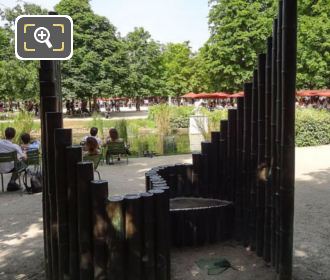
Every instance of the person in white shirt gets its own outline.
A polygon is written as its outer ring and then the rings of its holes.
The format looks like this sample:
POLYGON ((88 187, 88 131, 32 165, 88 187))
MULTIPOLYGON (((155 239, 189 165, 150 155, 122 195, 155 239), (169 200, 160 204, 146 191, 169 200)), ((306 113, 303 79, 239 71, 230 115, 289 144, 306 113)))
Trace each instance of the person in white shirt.
POLYGON ((98 128, 94 127, 93 126, 90 130, 90 135, 85 136, 82 140, 82 142, 86 143, 86 141, 88 137, 92 137, 96 139, 97 142, 99 147, 98 147, 99 149, 102 145, 102 140, 98 137, 97 136, 98 132, 98 128))
MULTIPOLYGON (((12 141, 14 138, 16 134, 16 130, 12 127, 8 127, 5 131, 5 138, 7 139, 1 140, 0 141, 0 153, 7 153, 15 151, 17 152, 17 156, 19 160, 24 160, 26 157, 19 145, 12 143, 12 141)), ((4 163, 0 163, 0 172, 3 173, 11 173, 12 171, 12 176, 7 186, 7 191, 12 191, 19 190, 20 186, 15 182, 18 178, 18 174, 15 170, 14 162, 6 162, 4 163)))

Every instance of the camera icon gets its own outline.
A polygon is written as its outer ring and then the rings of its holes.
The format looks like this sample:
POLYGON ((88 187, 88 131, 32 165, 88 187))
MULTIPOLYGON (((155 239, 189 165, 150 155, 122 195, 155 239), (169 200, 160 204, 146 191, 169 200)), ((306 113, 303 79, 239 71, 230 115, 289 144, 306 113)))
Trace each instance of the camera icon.
POLYGON ((67 60, 71 58, 73 54, 73 23, 71 17, 67 16, 53 15, 42 15, 34 16, 29 15, 27 16, 20 16, 16 19, 15 26, 15 53, 17 58, 21 60, 67 60))

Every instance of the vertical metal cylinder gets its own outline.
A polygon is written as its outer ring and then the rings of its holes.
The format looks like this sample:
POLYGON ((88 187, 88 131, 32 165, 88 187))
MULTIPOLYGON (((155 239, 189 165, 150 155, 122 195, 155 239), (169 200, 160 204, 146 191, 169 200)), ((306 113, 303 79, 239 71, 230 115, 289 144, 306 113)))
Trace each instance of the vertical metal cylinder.
POLYGON ((154 196, 155 213, 156 227, 155 239, 156 269, 156 280, 170 280, 170 236, 169 228, 170 230, 169 207, 169 198, 167 194, 163 190, 155 189, 150 191, 154 196))
POLYGON ((106 208, 109 222, 108 249, 108 263, 107 267, 108 275, 108 280, 125 280, 127 269, 127 265, 125 262, 125 226, 124 203, 124 198, 121 196, 114 196, 110 197, 106 208))
POLYGON ((271 146, 270 147, 271 139, 271 92, 272 86, 271 82, 272 56, 272 37, 267 38, 266 66, 265 83, 265 141, 264 139, 265 145, 265 203, 265 212, 264 235, 264 251, 263 253, 264 259, 268 264, 271 260, 271 204, 271 183, 269 179, 270 162, 271 146))
MULTIPOLYGON (((230 201, 234 201, 235 199, 235 192, 236 182, 237 176, 235 176, 235 169, 237 157, 237 138, 239 135, 237 134, 238 124, 238 119, 239 115, 238 110, 242 112, 243 108, 242 104, 240 104, 241 109, 230 109, 228 111, 228 124, 227 147, 227 151, 228 155, 226 164, 228 168, 227 170, 228 178, 228 200, 230 201)), ((238 101, 239 104, 242 101, 238 101)))
POLYGON ((256 230, 256 252, 259 257, 263 256, 264 235, 265 199, 265 180, 263 175, 265 166, 265 101, 265 78, 266 54, 260 54, 258 60, 258 155, 257 160, 258 164, 257 171, 257 182, 256 193, 257 197, 256 206, 257 217, 256 230))
POLYGON ((94 174, 93 165, 91 162, 79 162, 77 165, 77 178, 78 200, 78 237, 79 247, 80 279, 82 280, 86 279, 87 280, 93 279, 94 275, 93 264, 93 243, 92 208, 92 194, 90 186, 90 183, 93 179, 94 174))
POLYGON ((227 186, 228 179, 227 178, 227 168, 226 164, 227 158, 227 145, 228 125, 228 121, 226 120, 221 120, 220 127, 220 147, 219 151, 220 165, 220 173, 219 171, 220 177, 220 199, 225 200, 229 199, 228 198, 228 194, 229 192, 227 186))
POLYGON ((192 182, 193 189, 192 194, 197 197, 200 196, 200 190, 202 182, 201 180, 202 176, 202 157, 201 153, 193 153, 192 156, 193 165, 192 182))
POLYGON ((276 113, 277 84, 277 36, 278 20, 275 18, 273 26, 273 33, 272 56, 272 80, 271 103, 271 153, 270 157, 271 161, 271 176, 270 180, 271 184, 271 209, 272 207, 271 216, 271 262, 274 267, 276 263, 276 225, 275 192, 275 188, 274 175, 276 171, 275 157, 276 153, 276 118, 277 120, 276 113))
POLYGON ((211 155, 212 159, 211 158, 212 177, 211 179, 212 183, 211 194, 210 198, 218 198, 219 196, 218 192, 219 176, 219 168, 220 168, 219 163, 219 159, 220 139, 220 132, 216 131, 218 132, 211 132, 212 153, 211 155))
POLYGON ((142 214, 143 222, 143 244, 142 261, 143 259, 142 266, 142 270, 143 280, 156 280, 155 269, 155 217, 154 212, 155 214, 155 208, 154 201, 152 193, 141 193, 142 203, 143 204, 142 208, 143 216, 142 214))
MULTIPOLYGON (((40 116, 41 124, 42 162, 43 186, 42 200, 43 204, 43 219, 44 241, 45 263, 46 272, 46 276, 49 280, 53 279, 52 266, 51 240, 51 234, 50 211, 49 195, 48 176, 47 174, 48 170, 46 157, 47 153, 46 113, 49 112, 56 112, 57 106, 57 96, 44 96, 49 92, 40 90, 40 116)), ((40 81, 40 85, 44 82, 40 81)))
POLYGON ((277 272, 279 272, 280 245, 280 184, 281 162, 281 151, 280 153, 281 145, 282 123, 282 116, 281 112, 282 104, 282 49, 282 35, 283 13, 283 1, 279 0, 278 28, 277 29, 277 70, 277 85, 276 108, 276 127, 275 144, 274 165, 275 165, 273 177, 274 184, 275 188, 274 192, 275 200, 275 212, 276 220, 275 218, 276 230, 275 228, 276 234, 276 257, 275 264, 277 272))
MULTIPOLYGON (((251 142, 251 117, 252 95, 252 83, 244 83, 244 103, 243 139, 243 143, 241 165, 237 164, 238 168, 241 168, 242 172, 241 179, 241 188, 244 188, 241 192, 241 208, 242 224, 243 222, 242 228, 245 233, 243 236, 243 242, 244 246, 249 246, 249 221, 251 214, 251 210, 249 206, 250 196, 250 170, 249 172, 250 164, 251 142)), ((237 170, 237 174, 241 171, 237 170)))
POLYGON ((72 142, 72 129, 67 129, 60 128, 55 130, 54 144, 55 146, 55 174, 56 194, 58 234, 59 265, 59 279, 69 278, 69 232, 68 209, 69 206, 68 201, 68 196, 67 177, 72 175, 68 175, 66 167, 63 163, 66 162, 66 147, 71 146, 72 142))
POLYGON ((127 254, 126 256, 127 268, 126 266, 127 271, 126 275, 128 280, 142 280, 142 247, 143 243, 142 236, 142 200, 139 194, 131 194, 124 197, 125 207, 125 230, 126 250, 127 254))
POLYGON ((292 279, 293 238, 294 208, 294 195, 295 173, 295 103, 296 83, 297 31, 297 1, 293 1, 283 0, 283 6, 282 45, 283 45, 282 81, 282 118, 281 157, 282 163, 280 193, 280 227, 281 231, 280 242, 280 280, 287 280, 292 279))
POLYGON ((250 244, 251 250, 256 250, 256 183, 257 179, 256 175, 257 163, 258 139, 258 122, 257 124, 258 116, 258 70, 254 70, 252 90, 252 96, 251 119, 251 143, 250 166, 250 201, 251 215, 249 223, 250 232, 249 230, 250 240, 250 244))
POLYGON ((193 196, 193 168, 192 164, 185 164, 185 173, 186 181, 185 196, 188 197, 193 196))
POLYGON ((51 245, 52 267, 52 275, 54 279, 59 279, 59 274, 58 267, 59 269, 58 256, 59 255, 58 248, 58 233, 57 222, 58 224, 57 215, 57 210, 56 187, 56 178, 54 170, 55 170, 55 149, 54 145, 55 129, 63 127, 63 121, 61 113, 46 113, 46 132, 47 150, 46 154, 47 168, 47 177, 48 193, 49 201, 48 201, 50 217, 50 233, 51 245))
POLYGON ((90 185, 92 196, 92 207, 93 229, 93 252, 94 274, 94 279, 101 280, 107 280, 107 265, 108 255, 107 246, 108 228, 109 222, 108 217, 106 212, 106 208, 108 195, 108 181, 98 180, 100 181, 91 181, 90 185))
POLYGON ((211 179, 212 175, 211 170, 211 162, 212 150, 212 146, 211 142, 206 142, 206 141, 201 143, 202 163, 202 170, 203 168, 202 175, 202 185, 200 189, 200 195, 205 198, 209 197, 211 185, 211 179))
POLYGON ((66 148, 66 163, 65 165, 67 172, 71 176, 67 176, 68 200, 68 204, 69 236, 69 263, 70 279, 79 279, 79 265, 78 242, 78 221, 77 190, 77 186, 76 182, 77 178, 76 170, 76 166, 78 162, 82 161, 82 148, 79 146, 72 146, 66 148))

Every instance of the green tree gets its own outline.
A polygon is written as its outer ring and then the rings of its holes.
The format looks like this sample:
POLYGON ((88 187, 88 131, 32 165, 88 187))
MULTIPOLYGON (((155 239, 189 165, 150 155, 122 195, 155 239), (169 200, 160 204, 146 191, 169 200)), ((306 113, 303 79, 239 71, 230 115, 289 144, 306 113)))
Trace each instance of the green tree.
POLYGON ((129 33, 124 39, 126 48, 128 63, 128 72, 129 74, 127 82, 127 91, 123 94, 128 97, 137 98, 137 106, 140 98, 144 96, 155 96, 163 94, 162 67, 161 66, 161 54, 160 45, 152 39, 150 34, 142 28, 135 28, 134 31, 129 33))
POLYGON ((328 0, 313 1, 301 0, 299 7, 298 43, 297 72, 297 86, 299 89, 304 88, 309 89, 326 88, 330 88, 330 16, 330 1, 328 0))
POLYGON ((22 4, 18 4, 13 8, 0 9, 1 18, 4 23, 3 27, 0 27, 0 96, 2 100, 6 100, 10 102, 13 100, 37 99, 39 95, 38 78, 38 63, 35 61, 20 61, 15 57, 14 50, 14 32, 13 28, 16 18, 20 15, 47 14, 46 10, 41 8, 37 5, 23 2, 22 4))
POLYGON ((207 43, 208 49, 206 62, 209 68, 213 90, 228 91, 235 91, 241 89, 243 83, 251 78, 253 68, 256 62, 257 54, 265 51, 265 39, 271 34, 272 24, 276 9, 276 1, 272 0, 257 0, 253 1, 239 0, 210 0, 209 24, 211 33, 211 37, 207 43))
POLYGON ((184 94, 191 90, 190 81, 192 74, 192 67, 193 63, 192 58, 192 54, 191 50, 189 46, 189 42, 182 43, 170 43, 165 46, 163 51, 162 58, 162 62, 164 70, 164 75, 166 94, 170 96, 179 97, 184 94))
POLYGON ((193 56, 192 61, 192 75, 190 78, 190 87, 191 91, 196 93, 203 92, 213 92, 214 90, 209 73, 209 67, 211 67, 211 62, 208 61, 208 50, 209 48, 207 44, 206 44, 193 56))
POLYGON ((94 99, 94 104, 97 97, 106 96, 112 96, 120 92, 119 88, 122 88, 121 81, 126 79, 127 72, 125 70, 125 54, 122 41, 116 33, 116 28, 104 17, 96 15, 91 8, 88 0, 61 0, 56 7, 56 11, 60 14, 70 15, 75 25, 74 30, 74 54, 71 60, 64 62, 62 70, 63 78, 63 94, 68 98, 72 98, 76 97, 84 99, 94 99))

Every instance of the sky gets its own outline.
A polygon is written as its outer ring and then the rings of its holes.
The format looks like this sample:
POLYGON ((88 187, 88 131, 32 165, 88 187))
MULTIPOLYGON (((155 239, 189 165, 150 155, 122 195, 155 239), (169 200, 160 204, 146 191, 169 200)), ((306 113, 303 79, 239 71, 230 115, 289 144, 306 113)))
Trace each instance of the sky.
MULTIPOLYGON (((111 23, 115 25, 120 33, 124 36, 136 27, 143 27, 150 32, 153 38, 161 43, 190 41, 193 50, 196 51, 205 43, 209 36, 208 25, 208 0, 91 0, 90 2, 93 10, 98 14, 105 16, 109 19, 111 23)), ((26 0, 26 2, 31 2, 51 10, 59 0, 26 0)), ((16 0, 0 0, 0 7, 12 7, 16 5, 16 0)))

